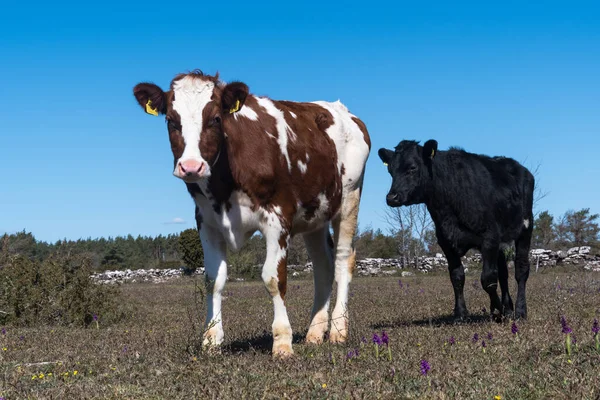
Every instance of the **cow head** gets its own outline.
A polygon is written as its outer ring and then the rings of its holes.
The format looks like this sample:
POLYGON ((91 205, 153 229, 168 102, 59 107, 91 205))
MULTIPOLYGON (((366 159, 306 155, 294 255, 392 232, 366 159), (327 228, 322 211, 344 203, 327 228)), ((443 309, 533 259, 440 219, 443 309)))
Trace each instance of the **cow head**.
POLYGON ((383 148, 379 149, 378 154, 381 160, 387 165, 388 171, 392 177, 392 182, 390 190, 386 197, 387 204, 392 207, 406 206, 425 202, 429 186, 432 178, 431 171, 432 163, 437 151, 437 142, 434 140, 429 140, 422 147, 416 141, 401 141, 396 147, 394 151, 383 148))
POLYGON ((207 179, 211 176, 211 169, 217 162, 225 146, 227 124, 233 122, 233 114, 242 108, 248 94, 248 87, 244 83, 236 82, 225 84, 218 80, 218 74, 213 77, 196 71, 191 73, 178 75, 172 80, 169 91, 166 92, 153 83, 139 83, 132 89, 135 97, 145 113, 156 116, 164 115, 167 126, 174 159, 174 175, 188 183, 192 183, 207 179))

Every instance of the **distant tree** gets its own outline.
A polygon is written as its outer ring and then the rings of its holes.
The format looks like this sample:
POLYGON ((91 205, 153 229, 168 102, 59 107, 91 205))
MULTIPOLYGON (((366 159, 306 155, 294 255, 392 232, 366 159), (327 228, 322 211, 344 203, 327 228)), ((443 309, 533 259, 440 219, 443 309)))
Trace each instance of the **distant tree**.
POLYGON ((586 208, 578 211, 569 210, 565 213, 556 227, 559 240, 563 245, 576 246, 585 246, 583 245, 596 246, 599 244, 599 240, 600 226, 598 222, 600 214, 590 214, 590 209, 586 208))
POLYGON ((203 267, 203 250, 199 234, 197 229, 190 228, 185 230, 180 233, 178 246, 181 258, 190 272, 203 267))
POLYGON ((105 256, 102 258, 101 264, 104 269, 119 269, 123 268, 124 257, 117 247, 113 245, 113 247, 109 249, 105 256))
POLYGON ((539 213, 538 217, 535 219, 534 223, 532 243, 532 247, 536 248, 540 248, 547 249, 553 247, 557 236, 555 229, 554 222, 554 218, 547 210, 539 213))

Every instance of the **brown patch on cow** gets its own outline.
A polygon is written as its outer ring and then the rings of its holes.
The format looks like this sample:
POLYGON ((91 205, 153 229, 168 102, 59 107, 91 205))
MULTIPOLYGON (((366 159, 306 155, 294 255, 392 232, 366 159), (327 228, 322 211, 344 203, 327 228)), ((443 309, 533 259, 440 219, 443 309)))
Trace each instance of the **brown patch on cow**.
POLYGON ((371 148, 371 143, 370 136, 366 127, 366 126, 363 121, 362 122, 359 118, 353 117, 352 118, 352 119, 357 125, 361 131, 362 131, 365 143, 368 145, 369 151, 371 148))
POLYGON ((287 257, 283 257, 279 261, 277 267, 278 280, 277 285, 280 296, 285 302, 285 296, 287 289, 287 257))
POLYGON ((345 175, 345 167, 343 163, 341 164, 340 173, 342 176, 345 175))
POLYGON ((275 277, 271 277, 265 284, 267 290, 271 297, 275 297, 279 292, 277 279, 275 277))
POLYGON ((347 261, 348 272, 350 276, 353 276, 355 270, 356 262, 356 253, 355 249, 352 249, 347 261))

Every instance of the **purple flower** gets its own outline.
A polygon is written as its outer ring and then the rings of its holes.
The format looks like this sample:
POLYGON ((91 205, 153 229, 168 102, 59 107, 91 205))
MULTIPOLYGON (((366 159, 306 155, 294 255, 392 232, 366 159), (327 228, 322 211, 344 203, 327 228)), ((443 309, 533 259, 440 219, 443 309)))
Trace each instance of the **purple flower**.
POLYGON ((93 315, 93 320, 96 321, 98 321, 98 315, 96 314, 93 315))
POLYGON ((481 345, 484 349, 486 346, 486 344, 484 340, 482 340, 481 345))
POLYGON ((564 316, 562 316, 561 319, 562 333, 564 334, 568 334, 572 333, 572 330, 568 325, 564 316))
POLYGON ((372 339, 373 343, 379 345, 383 344, 382 343, 381 339, 377 333, 374 333, 372 339))
POLYGON ((389 338, 386 332, 384 331, 382 331, 381 342, 387 346, 389 343, 389 338))
POLYGON ((454 345, 455 344, 455 340, 454 336, 451 336, 449 339, 449 343, 450 345, 454 345))
POLYGON ((600 331, 600 329, 599 324, 597 319, 594 319, 594 322, 592 328, 592 332, 595 334, 593 335, 598 335, 600 331))
POLYGON ((367 342, 366 338, 363 336, 361 340, 362 343, 366 344, 367 342))
POLYGON ((571 341, 573 345, 576 345, 577 341, 575 334, 571 334, 571 341))
POLYGON ((483 314, 486 314, 487 312, 486 307, 482 307, 481 311, 482 311, 483 314))
POLYGON ((418 293, 424 293, 424 289, 420 289, 419 288, 418 293))
POLYGON ((347 354, 346 356, 346 360, 348 360, 352 359, 356 355, 354 350, 350 350, 347 354))
POLYGON ((403 284, 401 280, 399 280, 398 283, 399 283, 399 287, 402 288, 403 288, 403 284))
POLYGON ((1 331, 2 335, 6 335, 6 331, 7 332, 5 328, 1 328, 3 329, 1 331))
POLYGON ((493 338, 493 336, 492 332, 488 332, 487 337, 487 338, 490 342, 493 338))
POLYGON ((513 335, 516 335, 519 331, 518 327, 514 321, 513 322, 511 326, 511 331, 513 335))
POLYGON ((479 337, 478 333, 476 333, 474 334, 472 339, 473 343, 475 343, 479 341, 479 337))
POLYGON ((429 363, 424 359, 423 358, 420 362, 420 370, 422 375, 427 375, 427 374, 431 368, 429 363))
POLYGON ((126 353, 128 350, 128 346, 124 346, 123 351, 122 349, 122 353, 126 353))
POLYGON ((25 338, 24 336, 20 336, 19 338, 22 342, 25 338))

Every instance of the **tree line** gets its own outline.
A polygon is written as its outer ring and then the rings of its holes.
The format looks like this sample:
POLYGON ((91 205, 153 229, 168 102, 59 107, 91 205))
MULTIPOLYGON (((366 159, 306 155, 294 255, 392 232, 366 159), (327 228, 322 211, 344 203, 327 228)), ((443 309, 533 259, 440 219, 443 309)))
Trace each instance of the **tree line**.
MULTIPOLYGON (((203 266, 202 247, 196 229, 186 229, 178 234, 160 235, 156 237, 127 235, 123 237, 70 240, 62 240, 52 243, 36 240, 32 233, 23 231, 13 234, 5 234, 2 238, 2 253, 8 255, 23 255, 35 261, 42 261, 53 255, 64 256, 82 255, 89 259, 93 270, 97 271, 123 269, 154 268, 184 268, 191 270, 203 266)), ((406 263, 417 260, 421 256, 442 253, 437 243, 433 224, 424 205, 418 205, 410 207, 386 208, 382 217, 388 230, 373 229, 369 226, 356 232, 354 241, 358 259, 367 258, 399 258, 406 263)), ((557 218, 546 211, 539 212, 534 222, 532 247, 556 250, 585 245, 600 249, 599 228, 599 214, 593 214, 587 208, 576 211, 572 210, 557 218)), ((229 272, 234 275, 260 276, 260 268, 266 257, 265 241, 259 233, 249 239, 240 252, 228 254, 229 272)), ((288 254, 288 264, 304 265, 309 259, 301 237, 296 235, 291 242, 288 254)))

